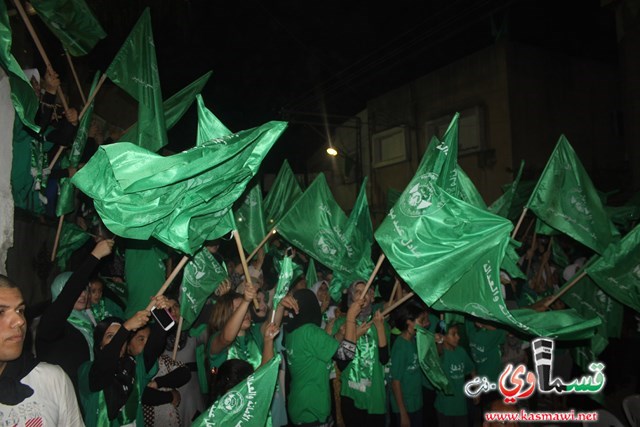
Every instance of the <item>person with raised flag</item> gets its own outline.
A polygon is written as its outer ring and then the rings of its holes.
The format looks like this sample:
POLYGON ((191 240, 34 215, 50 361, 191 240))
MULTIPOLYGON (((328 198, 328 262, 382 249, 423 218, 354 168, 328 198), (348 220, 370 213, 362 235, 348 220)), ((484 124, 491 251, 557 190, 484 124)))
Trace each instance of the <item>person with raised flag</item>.
POLYGON ((367 282, 359 280, 352 283, 348 289, 348 305, 350 309, 353 304, 362 304, 356 319, 338 318, 334 324, 332 332, 337 339, 341 340, 343 334, 340 329, 348 322, 355 321, 357 328, 357 338, 355 356, 343 371, 341 377, 341 411, 346 425, 366 424, 372 427, 385 425, 386 395, 384 380, 383 366, 388 363, 390 354, 387 343, 389 342, 390 330, 380 311, 373 313, 372 306, 374 295, 373 289, 369 288, 364 295, 367 282))
POLYGON ((291 380, 288 398, 288 410, 291 421, 294 425, 332 426, 331 414, 330 375, 334 360, 340 369, 345 369, 355 355, 356 347, 356 319, 365 304, 364 300, 358 300, 353 303, 347 313, 344 331, 339 337, 333 337, 320 327, 322 319, 321 310, 315 295, 310 289, 300 289, 293 294, 300 311, 285 322, 285 345, 291 380))

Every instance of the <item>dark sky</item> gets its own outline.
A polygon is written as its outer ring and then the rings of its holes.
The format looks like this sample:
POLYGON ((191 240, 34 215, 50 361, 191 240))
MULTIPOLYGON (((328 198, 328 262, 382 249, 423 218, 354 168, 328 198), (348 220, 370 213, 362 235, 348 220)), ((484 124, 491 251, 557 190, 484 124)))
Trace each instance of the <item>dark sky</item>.
MULTIPOLYGON (((208 70, 214 70, 203 94, 207 106, 232 130, 240 130, 285 117, 282 111, 289 111, 290 127, 265 160, 264 169, 270 172, 277 170, 286 155, 294 168, 323 141, 319 134, 307 125, 294 123, 298 112, 322 112, 338 115, 352 115, 365 108, 367 100, 502 39, 535 45, 613 63, 617 61, 613 11, 601 7, 599 0, 434 0, 381 2, 341 0, 308 1, 284 0, 212 1, 208 0, 88 0, 109 36, 84 60, 92 68, 105 69, 145 7, 150 5, 163 94, 166 98, 208 70)), ((187 148, 195 139, 195 112, 194 108, 169 135, 175 148, 187 148)))

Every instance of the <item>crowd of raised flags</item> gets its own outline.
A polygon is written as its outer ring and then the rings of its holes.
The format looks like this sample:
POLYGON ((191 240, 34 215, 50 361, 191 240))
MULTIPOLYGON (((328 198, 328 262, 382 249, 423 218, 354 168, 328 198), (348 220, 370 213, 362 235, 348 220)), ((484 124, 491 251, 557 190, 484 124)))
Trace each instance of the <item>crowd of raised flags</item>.
MULTIPOLYGON (((308 256, 307 281, 311 286, 316 280, 316 265, 333 273, 329 294, 338 303, 351 282, 377 274, 371 252, 376 244, 402 282, 429 308, 448 316, 455 314, 490 322, 525 337, 542 336, 577 342, 573 358, 583 369, 605 349, 609 338, 620 335, 623 305, 640 312, 640 205, 636 196, 623 206, 607 206, 603 194, 597 191, 566 137, 562 135, 536 183, 522 181, 524 163, 501 197, 488 207, 457 161, 459 117, 456 113, 442 139, 432 138, 413 178, 402 192, 397 192, 382 223, 374 231, 366 196, 366 178, 349 216, 336 202, 322 173, 303 191, 286 159, 266 197, 253 179, 268 152, 288 126, 283 122, 270 122, 246 131, 232 132, 206 108, 200 93, 210 72, 163 102, 149 13, 146 9, 106 71, 96 74, 70 150, 59 160, 59 166, 78 168, 91 121, 93 105, 100 102, 99 89, 106 77, 138 101, 138 121, 116 143, 100 146, 91 159, 73 177, 60 180, 56 211, 58 217, 74 216, 76 189, 90 197, 101 222, 118 237, 140 240, 156 239, 186 258, 180 289, 182 329, 189 330, 208 299, 229 275, 225 266, 203 247, 205 242, 232 234, 238 238, 240 258, 251 257, 261 246, 269 252, 269 239, 274 235, 308 256), (506 304, 501 271, 526 284, 550 280, 552 268, 565 268, 572 262, 557 241, 561 240, 584 246, 592 256, 559 287, 547 286, 547 299, 535 298, 519 309, 506 304), (198 112, 197 142, 185 152, 164 156, 156 153, 167 144, 167 133, 196 99, 198 112), (548 244, 536 270, 526 266, 543 235, 548 244), (569 307, 548 310, 559 297, 569 307)), ((196 425, 263 425, 271 401, 254 395, 271 396, 280 364, 279 355, 224 395, 202 414, 196 425), (254 403, 250 416, 241 410, 231 415, 225 409, 231 395, 243 396, 245 404, 254 403)), ((71 55, 85 55, 105 34, 82 0, 30 1, 35 10, 71 55)), ((13 103, 21 124, 36 132, 41 129, 32 121, 39 106, 30 84, 10 51, 11 34, 5 2, 0 0, 0 38, 7 41, 0 50, 0 64, 10 78, 13 103)), ((417 337, 420 366, 433 385, 442 391, 448 387, 431 332, 420 328, 417 337)), ((91 237, 71 221, 61 221, 57 262, 63 271, 68 258, 91 237)), ((272 308, 286 295, 294 275, 291 257, 281 255, 275 261, 279 276, 272 308)), ((148 289, 149 297, 159 290, 161 282, 148 289)))

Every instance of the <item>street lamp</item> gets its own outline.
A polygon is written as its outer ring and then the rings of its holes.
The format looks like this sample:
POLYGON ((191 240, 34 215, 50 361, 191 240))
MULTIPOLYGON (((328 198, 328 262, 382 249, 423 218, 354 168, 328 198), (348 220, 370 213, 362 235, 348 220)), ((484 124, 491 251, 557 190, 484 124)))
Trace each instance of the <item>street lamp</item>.
POLYGON ((338 151, 334 148, 333 147, 329 147, 326 149, 326 153, 329 155, 333 157, 336 157, 338 155, 338 151))

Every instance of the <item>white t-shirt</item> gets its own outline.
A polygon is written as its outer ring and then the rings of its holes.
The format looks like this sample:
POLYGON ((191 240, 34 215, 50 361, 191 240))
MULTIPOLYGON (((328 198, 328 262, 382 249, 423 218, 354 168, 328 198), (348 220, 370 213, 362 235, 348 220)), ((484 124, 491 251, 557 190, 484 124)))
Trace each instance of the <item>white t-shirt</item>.
POLYGON ((10 426, 29 427, 53 427, 57 426, 84 427, 84 423, 81 416, 72 383, 64 371, 59 366, 41 362, 20 382, 29 386, 34 390, 34 394, 17 405, 11 406, 0 404, 0 427, 10 426))

